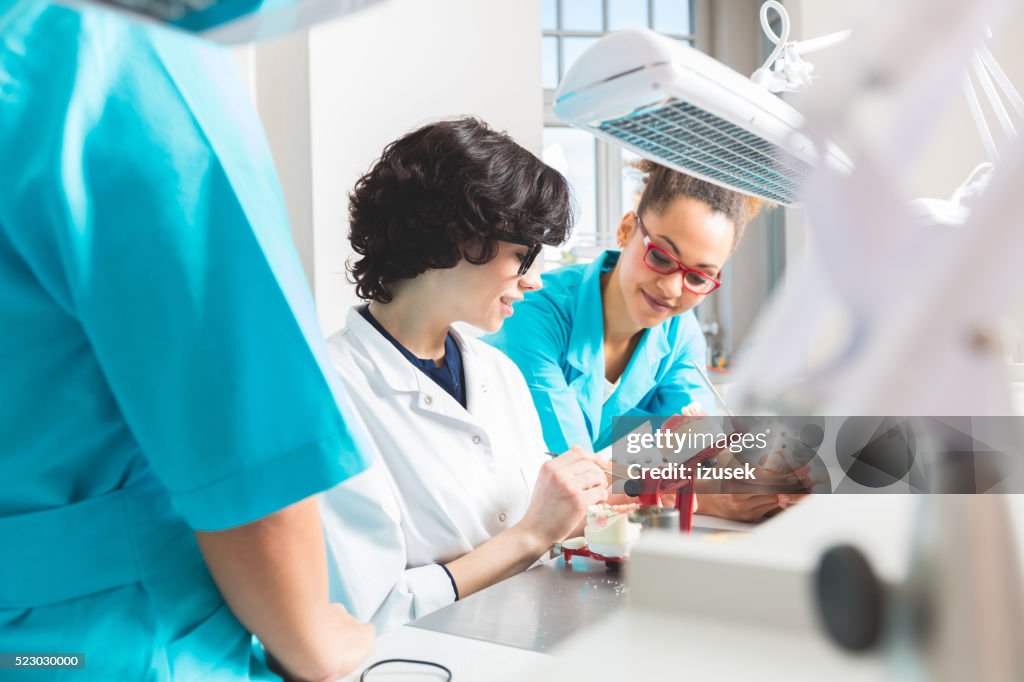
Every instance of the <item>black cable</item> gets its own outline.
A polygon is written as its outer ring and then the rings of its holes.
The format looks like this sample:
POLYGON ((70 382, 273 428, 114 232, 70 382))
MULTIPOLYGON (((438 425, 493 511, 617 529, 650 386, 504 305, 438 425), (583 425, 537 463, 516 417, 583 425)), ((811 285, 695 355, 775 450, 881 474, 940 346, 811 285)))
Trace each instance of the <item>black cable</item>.
POLYGON ((366 682, 368 674, 374 669, 384 665, 396 663, 407 663, 432 667, 443 671, 447 676, 444 682, 450 682, 453 678, 451 670, 445 666, 435 662, 414 659, 395 658, 391 659, 386 659, 376 662, 365 669, 360 675, 359 682, 366 682))

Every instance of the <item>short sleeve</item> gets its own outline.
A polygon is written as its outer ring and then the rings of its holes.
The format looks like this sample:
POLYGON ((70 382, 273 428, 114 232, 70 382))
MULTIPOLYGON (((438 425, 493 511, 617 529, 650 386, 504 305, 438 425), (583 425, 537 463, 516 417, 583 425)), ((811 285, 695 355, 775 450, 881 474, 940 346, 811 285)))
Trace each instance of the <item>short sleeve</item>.
MULTIPOLYGON (((18 249, 54 299, 76 319, 122 413, 127 428, 192 528, 213 531, 250 522, 343 480, 364 468, 360 436, 346 420, 347 402, 327 363, 310 294, 291 240, 281 192, 261 130, 229 52, 161 30, 141 30, 124 23, 121 28, 104 27, 111 40, 89 45, 83 29, 79 43, 61 44, 65 57, 36 89, 19 91, 24 111, 43 119, 29 141, 12 143, 15 163, 34 162, 20 177, 4 220, 18 249)), ((105 13, 83 14, 83 22, 108 21, 105 13)))

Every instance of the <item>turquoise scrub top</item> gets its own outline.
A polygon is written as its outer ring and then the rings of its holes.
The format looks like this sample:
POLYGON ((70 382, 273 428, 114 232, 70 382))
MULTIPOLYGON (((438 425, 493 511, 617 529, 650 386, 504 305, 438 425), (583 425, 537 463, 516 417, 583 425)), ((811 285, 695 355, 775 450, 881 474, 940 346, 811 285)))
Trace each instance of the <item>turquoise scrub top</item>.
POLYGON ((346 479, 365 468, 363 433, 351 429, 350 407, 326 357, 307 284, 290 238, 284 203, 263 134, 230 52, 164 29, 142 28, 104 10, 73 11, 43 0, 0 0, 0 463, 0 653, 84 653, 84 670, 13 672, 17 679, 104 680, 220 680, 271 679, 248 634, 228 610, 202 561, 192 530, 221 530, 251 522, 346 479))
POLYGON ((607 251, 589 265, 569 265, 544 274, 542 289, 528 292, 499 331, 484 339, 507 354, 524 374, 542 423, 546 446, 559 454, 574 445, 600 451, 629 431, 613 430, 613 418, 623 416, 642 418, 675 414, 694 401, 711 414, 716 404, 693 366, 706 362, 706 341, 691 310, 645 331, 614 392, 605 402, 604 327, 600 275, 612 269, 620 256, 618 251, 607 251))

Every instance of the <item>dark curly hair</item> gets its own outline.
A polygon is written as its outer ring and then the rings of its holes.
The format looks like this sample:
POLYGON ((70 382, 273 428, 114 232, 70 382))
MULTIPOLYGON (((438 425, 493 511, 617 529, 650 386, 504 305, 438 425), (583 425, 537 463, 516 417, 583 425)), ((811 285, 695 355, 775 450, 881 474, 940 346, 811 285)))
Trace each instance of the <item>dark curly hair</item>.
POLYGON ((735 228, 733 243, 733 250, 738 246, 747 225, 764 206, 772 206, 769 202, 733 191, 703 180, 689 176, 645 159, 631 164, 644 175, 644 187, 637 209, 638 214, 650 210, 659 215, 664 212, 673 201, 682 197, 689 197, 704 202, 714 211, 724 214, 733 224, 735 228))
POLYGON ((497 230, 511 232, 529 242, 557 245, 566 241, 573 223, 573 210, 566 179, 503 133, 474 118, 465 117, 428 124, 387 145, 382 155, 357 182, 350 196, 350 240, 357 257, 347 264, 359 298, 384 303, 392 301, 391 284, 431 270, 453 268, 462 259, 481 265, 496 257, 498 246, 497 230))

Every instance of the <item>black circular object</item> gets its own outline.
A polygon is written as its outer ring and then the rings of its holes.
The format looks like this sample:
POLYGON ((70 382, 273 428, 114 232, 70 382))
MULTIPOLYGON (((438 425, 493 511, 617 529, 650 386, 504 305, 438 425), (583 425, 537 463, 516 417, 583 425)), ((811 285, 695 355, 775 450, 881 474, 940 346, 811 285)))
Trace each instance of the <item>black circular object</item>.
POLYGON ((829 549, 821 558, 814 577, 818 611, 826 630, 837 645, 850 652, 866 652, 877 644, 883 629, 883 619, 886 595, 885 588, 876 576, 869 563, 861 551, 852 545, 841 545, 829 549))
POLYGON ((914 466, 916 451, 916 437, 907 419, 900 417, 848 417, 838 431, 836 442, 836 453, 839 463, 850 479, 863 486, 874 488, 883 488, 902 481, 914 466))
POLYGON ((812 450, 817 450, 824 440, 824 430, 820 425, 812 423, 803 426, 800 432, 800 442, 804 445, 812 450))
MULTIPOLYGON (((443 682, 449 682, 454 678, 451 670, 442 664, 430 661, 415 659, 394 658, 377 661, 364 669, 359 678, 359 682, 364 682, 371 677, 370 673, 376 669, 385 666, 389 666, 397 663, 401 664, 416 665, 430 667, 441 671, 445 676, 443 682)), ((393 673, 383 673, 380 675, 372 675, 374 679, 385 679, 385 677, 392 677, 393 673)))
POLYGON ((643 493, 643 482, 638 479, 631 479, 624 482, 623 487, 625 494, 633 497, 637 497, 643 493))

